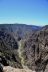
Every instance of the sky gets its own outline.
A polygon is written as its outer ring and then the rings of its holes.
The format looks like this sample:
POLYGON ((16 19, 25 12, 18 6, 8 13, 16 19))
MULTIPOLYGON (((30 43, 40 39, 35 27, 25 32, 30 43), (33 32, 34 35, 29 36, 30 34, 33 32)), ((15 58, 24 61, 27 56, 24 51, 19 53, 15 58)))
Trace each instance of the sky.
POLYGON ((39 25, 37 26, 41 25, 39 26, 43 25, 42 26, 44 25, 48 25, 48 0, 0 0, 0 24, 6 23, 10 24, 8 23, 21 23, 26 24, 39 25))

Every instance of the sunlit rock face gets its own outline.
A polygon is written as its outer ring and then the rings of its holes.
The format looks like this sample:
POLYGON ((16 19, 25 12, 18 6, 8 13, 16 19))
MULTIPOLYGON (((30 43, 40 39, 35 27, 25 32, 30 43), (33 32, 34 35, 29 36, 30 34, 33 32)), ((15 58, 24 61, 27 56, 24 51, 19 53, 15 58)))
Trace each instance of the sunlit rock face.
POLYGON ((28 69, 29 70, 23 69, 21 69, 13 68, 9 66, 8 67, 4 67, 3 70, 5 72, 35 72, 37 71, 33 71, 28 69))

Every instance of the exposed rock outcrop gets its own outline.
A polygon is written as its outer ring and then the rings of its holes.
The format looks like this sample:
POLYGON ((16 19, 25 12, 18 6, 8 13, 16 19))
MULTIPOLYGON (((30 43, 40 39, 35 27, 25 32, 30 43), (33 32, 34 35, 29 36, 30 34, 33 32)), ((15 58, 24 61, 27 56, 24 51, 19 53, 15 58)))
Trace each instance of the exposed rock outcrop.
POLYGON ((8 67, 4 67, 3 70, 5 72, 36 72, 31 70, 27 69, 29 70, 23 69, 19 69, 13 68, 9 66, 8 67))

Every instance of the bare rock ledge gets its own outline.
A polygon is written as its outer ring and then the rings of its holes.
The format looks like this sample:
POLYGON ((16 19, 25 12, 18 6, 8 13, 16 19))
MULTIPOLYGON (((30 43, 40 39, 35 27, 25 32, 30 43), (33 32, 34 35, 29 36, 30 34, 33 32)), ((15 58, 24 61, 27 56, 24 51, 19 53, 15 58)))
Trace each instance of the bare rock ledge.
POLYGON ((28 69, 24 69, 14 68, 9 66, 5 66, 4 68, 3 66, 3 72, 36 72, 28 69))

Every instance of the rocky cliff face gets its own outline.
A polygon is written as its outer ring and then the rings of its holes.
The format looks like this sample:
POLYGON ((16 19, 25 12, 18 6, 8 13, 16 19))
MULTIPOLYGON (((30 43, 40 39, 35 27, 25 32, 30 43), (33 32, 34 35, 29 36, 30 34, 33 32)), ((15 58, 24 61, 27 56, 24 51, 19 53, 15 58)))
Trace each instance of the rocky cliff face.
POLYGON ((22 53, 22 57, 23 57, 25 62, 23 63, 30 68, 30 69, 35 70, 38 72, 42 72, 40 71, 45 72, 46 67, 48 63, 48 27, 46 26, 44 27, 40 30, 36 31, 37 32, 33 34, 28 38, 23 41, 22 42, 22 48, 21 48, 23 52, 22 53))
POLYGON ((19 59, 17 51, 18 47, 18 43, 16 39, 14 37, 12 31, 11 33, 11 29, 10 31, 9 28, 1 26, 0 27, 0 63, 4 65, 5 66, 11 65, 10 66, 22 68, 21 62, 20 61, 20 57, 19 59))
POLYGON ((39 72, 47 72, 48 70, 47 71, 48 67, 48 25, 43 27, 35 27, 37 26, 33 27, 35 26, 21 25, 0 25, 0 65, 7 66, 11 66, 17 68, 21 68, 19 69, 24 68, 25 68, 25 67, 34 71, 39 72))

